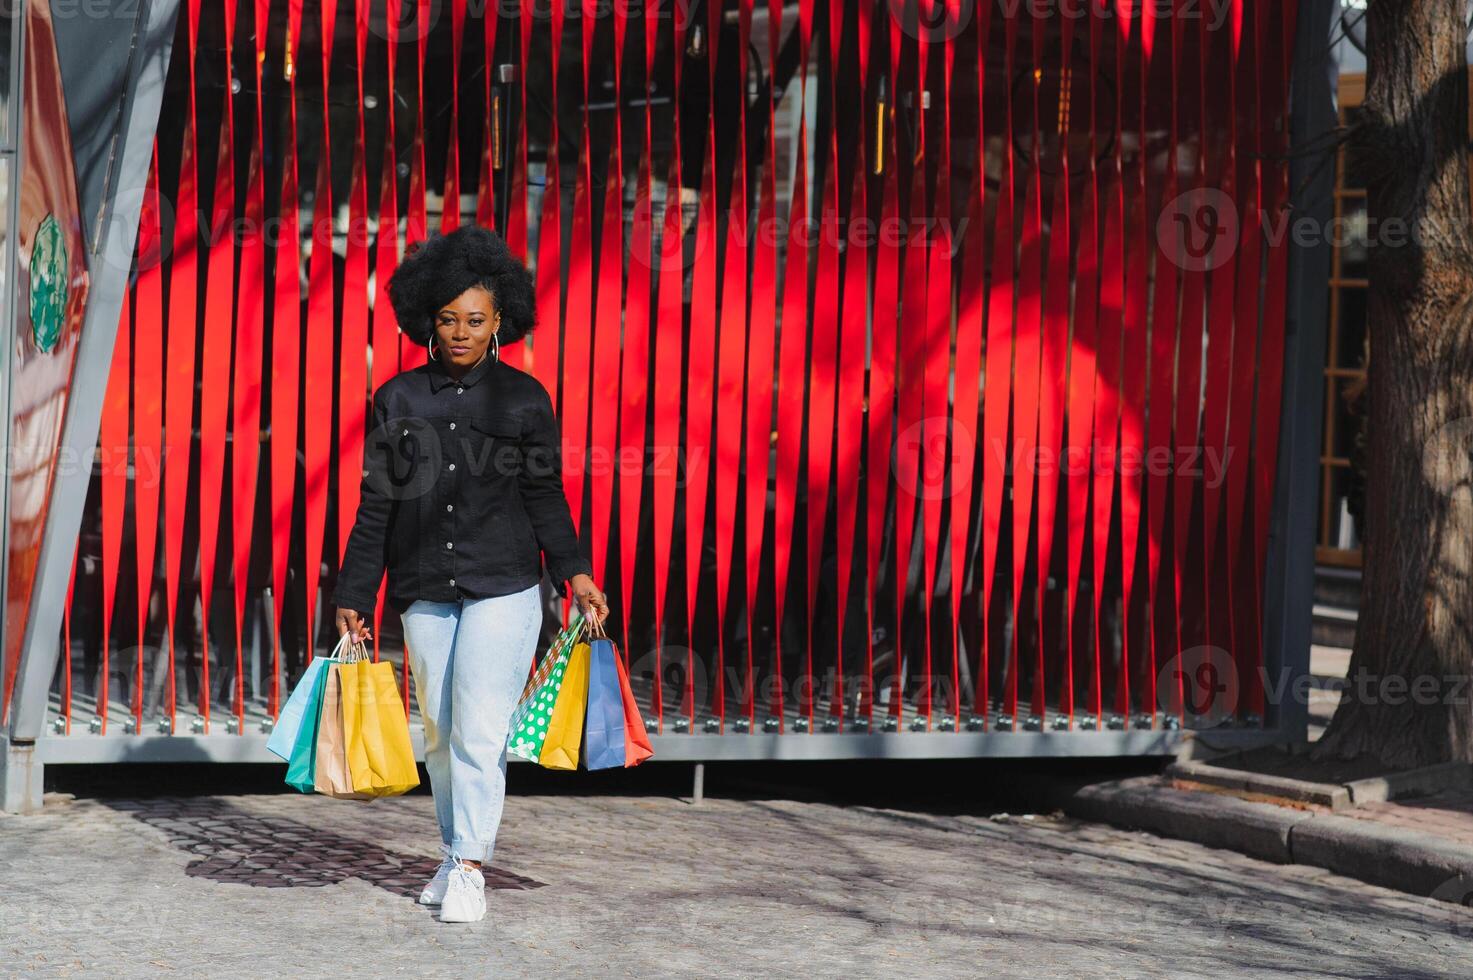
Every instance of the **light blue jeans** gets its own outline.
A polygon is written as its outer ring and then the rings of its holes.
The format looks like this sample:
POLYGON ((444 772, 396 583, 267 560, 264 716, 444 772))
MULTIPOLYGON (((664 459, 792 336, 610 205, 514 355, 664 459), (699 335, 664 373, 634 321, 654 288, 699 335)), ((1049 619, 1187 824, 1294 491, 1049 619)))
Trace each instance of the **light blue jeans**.
POLYGON ((415 601, 401 614, 405 639, 425 736, 425 757, 442 841, 461 859, 490 862, 503 808, 510 718, 530 672, 543 617, 539 585, 515 594, 454 602, 415 601))

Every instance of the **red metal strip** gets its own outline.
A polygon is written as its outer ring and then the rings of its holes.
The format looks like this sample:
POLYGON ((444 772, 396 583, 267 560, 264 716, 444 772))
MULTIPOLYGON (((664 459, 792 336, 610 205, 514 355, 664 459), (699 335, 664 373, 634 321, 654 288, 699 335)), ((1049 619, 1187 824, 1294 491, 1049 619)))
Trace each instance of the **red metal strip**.
MULTIPOLYGON (((775 120, 774 99, 767 98, 767 152, 759 193, 758 218, 752 276, 752 321, 747 336, 747 361, 746 401, 744 542, 745 548, 745 594, 747 614, 747 669, 742 708, 750 723, 755 723, 756 687, 753 644, 756 630, 753 620, 756 609, 767 506, 767 491, 773 430, 775 316, 780 299, 776 291, 777 251, 775 120)), ((768 69, 777 64, 782 14, 782 0, 768 0, 768 69)))
MULTIPOLYGON (((1075 670, 1076 615, 1083 568, 1085 534, 1090 518, 1089 500, 1093 454, 1091 446, 1096 392, 1097 328, 1099 313, 1099 182, 1097 169, 1098 139, 1099 18, 1089 13, 1089 38, 1090 96, 1087 145, 1089 157, 1087 187, 1084 192, 1075 277, 1074 325, 1069 354, 1067 442, 1063 457, 1067 487, 1065 658, 1058 710, 1067 717, 1071 729, 1074 723, 1077 676, 1075 670)), ((1093 670, 1097 681, 1098 664, 1093 670)))
MULTIPOLYGON (((461 187, 460 164, 460 134, 459 111, 460 71, 464 41, 464 30, 467 11, 467 0, 450 0, 451 18, 452 54, 450 66, 450 116, 448 125, 446 161, 440 222, 440 233, 447 233, 460 226, 461 220, 460 195, 461 187)), ((491 69, 489 56, 482 66, 482 75, 489 75, 491 69)), ((482 9, 495 12, 497 5, 493 4, 482 9)))
MULTIPOLYGON (((1035 639, 1037 649, 1031 712, 1042 718, 1046 710, 1047 662, 1053 639, 1046 633, 1051 620, 1047 612, 1048 592, 1061 473, 1056 463, 1062 450, 1068 392, 1067 381, 1071 276, 1071 235, 1069 146, 1074 116, 1068 103, 1072 93, 1073 16, 1067 12, 1060 21, 1059 91, 1050 122, 1059 139, 1058 170, 1054 180, 1042 317, 1042 340, 1038 423, 1037 578, 1038 627, 1035 639)), ((1061 669, 1057 687, 1062 691, 1071 685, 1070 677, 1061 669)), ((1042 141, 1041 130, 1035 138, 1042 141)))
MULTIPOLYGON (((860 462, 865 426, 864 376, 866 351, 865 323, 869 289, 869 260, 870 244, 866 152, 867 127, 862 127, 855 145, 846 231, 841 306, 844 331, 839 346, 836 403, 835 477, 837 536, 837 590, 835 685, 829 711, 841 732, 844 722, 846 673, 843 658, 843 639, 848 597, 855 568, 854 557, 858 526, 860 462)), ((860 2, 856 12, 857 77, 854 81, 857 92, 867 92, 872 7, 860 2)), ((870 696, 870 681, 867 675, 859 693, 864 699, 870 696)))
MULTIPOLYGON (((976 110, 978 147, 973 184, 968 195, 962 273, 957 312, 955 382, 951 416, 950 495, 951 616, 954 627, 953 685, 956 720, 960 725, 961 695, 959 667, 970 614, 964 620, 962 608, 970 557, 968 553, 971 483, 976 460, 983 363, 982 357, 986 303, 986 234, 984 229, 986 156, 984 135, 987 55, 991 23, 990 13, 979 11, 976 50, 977 65, 976 110)), ((974 705, 985 683, 985 668, 979 652, 974 672, 974 705)))
POLYGON ((581 130, 570 234, 568 270, 565 281, 566 297, 565 316, 562 326, 561 429, 564 483, 575 528, 582 526, 582 507, 587 466, 587 448, 593 305, 592 188, 588 110, 589 70, 594 19, 589 8, 579 18, 582 59, 582 87, 581 130))
MULTIPOLYGON (((370 390, 375 391, 399 371, 400 333, 387 290, 388 282, 399 261, 396 134, 393 111, 385 112, 385 134, 380 179, 377 232, 374 254, 374 291, 371 328, 372 345, 370 390)), ((395 106, 394 80, 401 0, 386 0, 386 106, 395 106)), ((373 660, 379 660, 382 619, 385 611, 384 596, 386 585, 386 574, 380 581, 373 623, 373 660)), ((401 660, 401 676, 406 698, 409 679, 408 658, 401 660)))
MULTIPOLYGON (((812 732, 815 700, 814 647, 821 640, 838 646, 839 630, 826 640, 815 635, 815 607, 831 484, 839 337, 839 171, 835 120, 838 50, 842 34, 843 0, 829 0, 826 35, 829 42, 827 58, 829 105, 829 160, 819 192, 820 223, 817 230, 816 269, 812 300, 812 319, 809 330, 812 345, 806 407, 808 431, 806 469, 805 601, 807 634, 803 681, 798 708, 812 732)), ((843 565, 849 557, 840 555, 837 560, 843 565)))
MULTIPOLYGON (((127 490, 129 435, 129 387, 133 328, 129 294, 124 292, 116 340, 104 396, 99 430, 100 478, 102 607, 100 673, 97 691, 97 707, 101 722, 100 734, 107 734, 109 695, 111 630, 121 554, 127 490)), ((70 641, 61 649, 69 671, 70 641)), ((68 599, 64 608, 70 613, 70 585, 68 599)), ((76 575, 73 559, 73 581, 76 575)))
MULTIPOLYGON (((331 417, 334 387, 327 381, 337 373, 333 360, 334 308, 333 259, 333 207, 330 152, 331 141, 329 91, 331 43, 322 44, 322 128, 312 219, 312 247, 308 269, 307 326, 304 356, 305 380, 303 401, 304 419, 325 420, 331 417)), ((315 651, 317 594, 324 546, 329 472, 332 464, 334 438, 327 425, 304 425, 305 560, 304 583, 306 655, 309 662, 315 651)), ((324 0, 321 10, 321 38, 332 39, 335 35, 337 0, 324 0)))
POLYGON ((531 340, 531 371, 548 391, 554 406, 558 406, 558 381, 561 344, 560 338, 563 316, 561 262, 561 196, 560 187, 557 76, 559 71, 564 17, 563 0, 551 2, 550 49, 552 56, 549 96, 549 130, 546 145, 545 181, 540 204, 541 214, 538 232, 538 255, 536 267, 537 336, 531 340))
POLYGON ((137 732, 143 729, 144 643, 154 581, 156 547, 159 531, 161 476, 163 461, 164 374, 163 357, 164 312, 162 302, 164 244, 162 238, 158 174, 158 150, 155 142, 143 198, 137 248, 137 276, 135 290, 137 328, 133 364, 133 425, 134 499, 137 646, 132 708, 137 732))
MULTIPOLYGON (((646 447, 650 345, 650 310, 653 255, 651 185, 652 151, 652 120, 649 99, 643 103, 643 127, 635 201, 631 221, 620 387, 619 492, 620 601, 626 637, 630 635, 633 584, 640 537, 639 528, 646 447)), ((647 92, 653 73, 658 16, 655 4, 646 4, 642 26, 643 73, 639 81, 647 92)), ((625 641, 625 656, 629 655, 629 643, 625 641)), ((622 16, 616 4, 616 18, 622 16)))
MULTIPOLYGON (((774 551, 775 617, 771 712, 779 717, 779 733, 785 730, 781 637, 787 596, 801 443, 806 350, 809 253, 807 221, 809 212, 807 186, 807 124, 799 126, 794 180, 788 218, 777 370, 777 438, 775 464, 774 551)), ((801 0, 799 15, 799 104, 805 104, 812 21, 813 0, 801 0)))
POLYGON ((174 667, 177 648, 177 611, 193 429, 193 400, 197 337, 199 238, 194 61, 198 36, 199 0, 190 0, 187 5, 189 70, 179 180, 175 198, 174 242, 170 267, 171 284, 168 314, 170 345, 165 382, 165 450, 168 461, 164 486, 166 598, 168 639, 167 716, 172 735, 176 724, 177 681, 174 667))
MULTIPOLYGON (((1011 462, 1013 641, 1006 687, 1007 712, 1017 725, 1017 700, 1023 661, 1024 580, 1026 576, 1035 493, 1042 340, 1043 225, 1041 160, 1038 145, 1039 121, 1038 92, 1043 62, 1042 31, 1036 18, 1031 30, 1031 90, 1032 134, 1029 165, 1032 174, 1026 191, 1019 256, 1017 308, 1014 330, 1014 372, 1012 392, 1012 416, 1011 462)), ((1038 613, 1035 596, 1029 604, 1038 613)))
POLYGON ((497 72, 496 44, 501 5, 491 4, 481 8, 484 43, 484 60, 481 72, 483 83, 482 153, 478 180, 476 222, 484 227, 495 229, 495 171, 503 164, 497 155, 501 145, 500 133, 501 117, 497 96, 493 88, 493 78, 497 72))
MULTIPOLYGON (((715 467, 715 525, 717 633, 716 667, 713 696, 721 732, 725 732, 726 688, 725 635, 732 563, 737 533, 737 508, 742 458, 743 429, 742 425, 744 348, 748 333, 749 285, 748 198, 746 97, 738 103, 736 153, 732 178, 734 182, 729 202, 723 259, 718 355, 715 467)), ((737 57, 739 78, 747 78, 753 0, 739 0, 737 57)))
MULTIPOLYGON (((1254 595, 1256 606, 1255 638, 1259 642, 1258 667, 1264 667, 1262 644, 1262 608, 1272 501, 1276 475, 1282 393, 1287 293, 1288 240, 1282 233, 1287 227, 1289 196, 1288 153, 1290 133, 1288 115, 1290 65, 1295 39, 1296 4, 1283 4, 1277 25, 1266 15, 1261 18, 1260 66, 1268 83, 1260 88, 1262 145, 1271 147, 1272 158, 1265 176, 1265 232, 1273 237, 1268 241, 1264 291, 1254 469, 1254 595)), ((1252 685, 1249 709, 1262 715, 1264 710, 1262 684, 1252 685)))
MULTIPOLYGON (((984 366, 983 423, 984 466, 982 504, 981 607, 985 621, 976 708, 985 719, 989 710, 989 669, 992 634, 992 599, 1002 522, 1002 511, 1010 448, 1007 442, 1014 339, 1015 296, 1015 243, 1014 217, 1015 197, 1013 101, 1010 95, 1005 101, 1002 156, 992 258, 992 274, 989 289, 984 366)), ((1004 78, 1013 79, 1017 29, 1017 12, 1007 12, 1004 17, 1005 37, 1004 78)), ((1006 712, 1014 718, 1011 702, 1006 712)))
MULTIPOLYGON (((682 187, 680 150, 681 58, 672 58, 673 77, 671 154, 664 206, 664 224, 660 244, 656 329, 654 334, 656 383, 654 391, 652 503, 654 520, 654 579, 656 638, 656 673, 655 696, 658 731, 663 731, 662 647, 667 638, 665 626, 673 530, 680 420, 680 385, 672 380, 680 377, 682 360, 683 306, 683 223, 681 205, 682 187)), ((678 3, 673 7, 672 41, 677 51, 684 48, 686 10, 678 3)))
MULTIPOLYGON (((416 0, 417 13, 416 36, 416 107, 414 128, 410 151, 410 169, 407 201, 405 247, 406 252, 425 239, 428 233, 426 164, 425 157, 425 120, 424 85, 427 39, 437 15, 432 6, 434 0, 416 0)), ((410 370, 427 362, 427 347, 410 340, 407 334, 401 334, 400 370, 410 370)))
POLYGON ((233 707, 239 732, 244 732, 245 676, 242 629, 247 591, 261 451, 261 412, 264 345, 264 306, 266 286, 264 219, 265 204, 263 134, 262 67, 264 63, 270 0, 254 0, 254 114, 239 257, 239 288, 236 295, 236 327, 232 393, 232 535, 233 596, 236 628, 236 664, 233 707))
MULTIPOLYGON (((236 0, 223 0, 225 37, 225 81, 210 226, 207 243, 203 341, 201 360, 199 472, 201 488, 224 485, 226 438, 229 409, 232 334, 235 300, 233 292, 235 246, 233 220, 235 200, 233 99, 231 80, 231 68, 236 0)), ((199 555, 201 615, 201 682, 199 699, 204 734, 210 731, 210 616, 223 494, 202 492, 199 501, 199 555)))
MULTIPOLYGON (((1148 357, 1147 312, 1149 281, 1148 236, 1153 232, 1148 220, 1145 153, 1139 151, 1131 161, 1124 188, 1126 200, 1125 310, 1123 319, 1121 372, 1120 483, 1122 616, 1121 667, 1116 686, 1116 711, 1125 716, 1131 711, 1132 671, 1141 659, 1134 649, 1131 619, 1135 604, 1135 574, 1141 526, 1141 501, 1143 485, 1141 466, 1145 445, 1146 366, 1148 357)), ((1139 63, 1136 72, 1136 99, 1125 118, 1133 120, 1140 147, 1144 147, 1147 139, 1147 97, 1153 35, 1153 5, 1141 4, 1136 21, 1140 28, 1132 33, 1122 15, 1121 32, 1138 39, 1139 63)), ((1149 666, 1140 669, 1149 677, 1149 666)), ((1117 0, 1122 6, 1130 0, 1117 0)))
MULTIPOLYGON (((74 550, 66 601, 64 607, 62 649, 61 660, 62 664, 62 715, 64 722, 64 734, 71 735, 72 705, 71 630, 71 612, 73 605, 77 565, 80 559, 79 554, 74 550)), ((141 652, 142 646, 141 641, 139 647, 141 652)))
MULTIPOLYGON (((513 254, 524 258, 528 258, 528 222, 527 159, 528 145, 526 119, 527 115, 526 95, 531 37, 534 19, 534 4, 522 2, 519 6, 518 36, 517 96, 518 104, 516 131, 512 138, 510 199, 507 210, 506 239, 513 254)), ((522 355, 525 359, 525 345, 518 345, 522 349, 522 355)))
MULTIPOLYGON (((605 582, 611 528, 610 524, 617 460, 608 457, 617 446, 620 403, 620 345, 622 328, 624 224, 623 220, 622 89, 623 54, 628 10, 618 3, 614 7, 614 105, 614 128, 605 173, 605 190, 602 205, 596 311, 592 344, 592 407, 587 475, 591 482, 593 558, 595 577, 601 583, 605 582)), ((583 17, 590 22, 594 21, 594 3, 585 3, 583 17)), ((644 372, 637 383, 643 395, 644 372)))
POLYGON ((300 252, 298 167, 296 133, 295 62, 300 49, 302 0, 288 0, 288 24, 284 59, 287 88, 287 120, 283 130, 283 164, 279 220, 280 233, 276 240, 272 328, 271 475, 273 557, 274 645, 270 712, 274 719, 280 704, 280 624, 287 583, 297 453, 301 358, 300 329, 300 252))
MULTIPOLYGON (((335 456, 338 469, 337 534, 339 568, 360 502, 361 480, 353 478, 362 472, 366 423, 369 407, 369 223, 363 104, 364 57, 369 23, 369 0, 354 0, 354 73, 356 97, 355 132, 348 203, 348 225, 343 275, 337 379, 338 393, 338 438, 335 456)), ((374 630, 376 651, 378 630, 374 630)))
MULTIPOLYGON (((697 164, 700 192, 694 242, 686 376, 685 517, 685 552, 686 616, 688 635, 693 637, 710 485, 716 358, 718 254, 715 172, 715 70, 719 47, 722 2, 707 0, 706 51, 708 107, 703 160, 697 164)), ((695 652, 688 648, 683 701, 692 719, 695 711, 695 652)))

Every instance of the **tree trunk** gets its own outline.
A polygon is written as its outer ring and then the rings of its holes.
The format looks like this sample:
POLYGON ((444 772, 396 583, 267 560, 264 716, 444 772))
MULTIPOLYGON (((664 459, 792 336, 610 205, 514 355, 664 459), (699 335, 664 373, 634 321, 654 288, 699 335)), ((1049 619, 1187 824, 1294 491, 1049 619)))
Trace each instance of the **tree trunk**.
POLYGON ((1369 252, 1367 466, 1363 592, 1347 690, 1316 755, 1346 757, 1368 755, 1394 767, 1412 767, 1452 760, 1473 761, 1473 699, 1468 688, 1473 661, 1473 343, 1473 251, 1470 218, 1465 0, 1378 0, 1367 5, 1368 73, 1363 125, 1352 137, 1368 169, 1369 252))

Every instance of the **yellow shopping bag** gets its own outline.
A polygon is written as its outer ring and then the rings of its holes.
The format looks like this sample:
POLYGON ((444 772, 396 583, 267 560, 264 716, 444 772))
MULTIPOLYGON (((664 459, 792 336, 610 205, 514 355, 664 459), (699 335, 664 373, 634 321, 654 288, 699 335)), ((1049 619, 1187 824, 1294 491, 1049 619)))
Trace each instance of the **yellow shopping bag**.
POLYGON ((360 660, 339 666, 342 713, 348 763, 354 791, 379 796, 399 795, 418 785, 419 781, 407 721, 395 679, 393 665, 386 661, 374 662, 360 660))
POLYGON ((573 770, 577 768, 586 706, 590 656, 590 646, 585 640, 575 645, 569 658, 548 725, 546 737, 538 761, 545 768, 573 770))

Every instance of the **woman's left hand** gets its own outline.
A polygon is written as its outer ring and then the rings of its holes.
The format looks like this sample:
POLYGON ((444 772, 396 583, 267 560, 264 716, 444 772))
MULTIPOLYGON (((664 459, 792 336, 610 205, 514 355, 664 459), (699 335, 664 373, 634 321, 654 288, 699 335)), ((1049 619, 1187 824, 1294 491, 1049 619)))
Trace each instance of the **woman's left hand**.
POLYGON ((585 617, 594 618, 600 624, 607 618, 609 611, 606 597, 589 575, 579 574, 572 577, 570 583, 573 594, 585 617))

